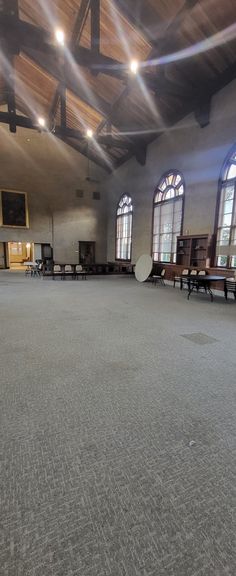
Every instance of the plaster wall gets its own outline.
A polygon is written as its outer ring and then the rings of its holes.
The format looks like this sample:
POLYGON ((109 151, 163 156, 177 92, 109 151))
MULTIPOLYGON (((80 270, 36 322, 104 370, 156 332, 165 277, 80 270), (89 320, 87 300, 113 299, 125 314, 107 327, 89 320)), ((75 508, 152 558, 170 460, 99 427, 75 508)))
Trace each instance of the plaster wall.
POLYGON ((108 232, 108 246, 107 257, 110 262, 115 260, 115 231, 116 209, 120 196, 125 192, 132 196, 134 209, 133 220, 132 249, 132 260, 134 264, 142 253, 151 253, 153 198, 155 189, 163 173, 172 169, 176 169, 183 173, 185 184, 185 203, 183 227, 183 233, 190 234, 206 233, 213 234, 215 218, 218 183, 223 162, 236 140, 236 114, 235 110, 236 90, 236 80, 219 92, 213 99, 211 111, 210 124, 204 128, 200 128, 192 114, 162 135, 148 147, 147 159, 145 167, 140 166, 134 158, 125 164, 107 179, 107 187, 109 203, 108 232))
MULTIPOLYGON (((16 134, 11 134, 7 127, 0 126, 0 144, 1 148, 0 163, 0 189, 7 189, 27 192, 29 215, 29 229, 21 229, 0 227, 0 241, 16 241, 42 243, 50 243, 53 247, 55 260, 62 263, 78 263, 78 241, 96 241, 96 262, 102 262, 106 261, 106 205, 104 192, 101 184, 93 184, 86 181, 87 171, 87 159, 60 141, 50 134, 18 129, 16 134), (93 200, 93 191, 100 191, 100 200, 93 200), (77 189, 83 190, 83 198, 77 198, 77 189)), ((100 181, 104 181, 104 171, 90 163, 90 174, 100 181)))

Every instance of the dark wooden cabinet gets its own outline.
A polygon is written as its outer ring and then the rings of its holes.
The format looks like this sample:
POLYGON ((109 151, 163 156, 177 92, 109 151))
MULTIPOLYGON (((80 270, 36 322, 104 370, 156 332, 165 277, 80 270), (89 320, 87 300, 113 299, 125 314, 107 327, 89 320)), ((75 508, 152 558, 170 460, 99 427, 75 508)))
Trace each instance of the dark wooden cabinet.
POLYGON ((179 236, 177 239, 177 249, 176 264, 180 265, 187 268, 191 267, 196 268, 205 268, 207 264, 207 259, 209 259, 209 235, 195 235, 193 236, 179 236))

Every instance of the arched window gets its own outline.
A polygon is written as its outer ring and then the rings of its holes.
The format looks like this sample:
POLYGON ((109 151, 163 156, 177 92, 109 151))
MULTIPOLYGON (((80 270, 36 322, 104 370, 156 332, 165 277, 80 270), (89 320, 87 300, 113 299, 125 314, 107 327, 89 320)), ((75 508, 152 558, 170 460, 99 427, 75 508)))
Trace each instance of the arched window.
POLYGON ((162 177, 155 192, 154 203, 153 234, 153 261, 170 262, 176 262, 176 250, 177 236, 181 234, 183 205, 184 187, 183 178, 181 174, 175 171, 172 171, 162 177))
POLYGON ((231 267, 236 268, 236 187, 236 152, 235 149, 226 162, 223 171, 221 183, 221 190, 219 211, 217 236, 216 259, 217 266, 224 267, 231 267))
POLYGON ((132 231, 132 216, 133 210, 132 201, 131 197, 127 195, 123 195, 120 199, 117 210, 116 225, 116 259, 125 260, 131 260, 131 253, 132 231))

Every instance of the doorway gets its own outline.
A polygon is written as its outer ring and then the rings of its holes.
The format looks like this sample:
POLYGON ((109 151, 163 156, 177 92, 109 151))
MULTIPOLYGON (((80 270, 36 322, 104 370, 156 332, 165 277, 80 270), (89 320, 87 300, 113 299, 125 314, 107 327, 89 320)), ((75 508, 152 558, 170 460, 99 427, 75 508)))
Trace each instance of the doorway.
POLYGON ((23 263, 26 261, 34 261, 34 244, 29 242, 26 243, 22 242, 8 242, 9 265, 10 269, 22 269, 23 263))
POLYGON ((95 242, 79 241, 79 264, 84 265, 90 265, 95 263, 95 242))
POLYGON ((6 264, 5 249, 5 244, 2 242, 0 242, 0 269, 2 269, 6 268, 6 264))

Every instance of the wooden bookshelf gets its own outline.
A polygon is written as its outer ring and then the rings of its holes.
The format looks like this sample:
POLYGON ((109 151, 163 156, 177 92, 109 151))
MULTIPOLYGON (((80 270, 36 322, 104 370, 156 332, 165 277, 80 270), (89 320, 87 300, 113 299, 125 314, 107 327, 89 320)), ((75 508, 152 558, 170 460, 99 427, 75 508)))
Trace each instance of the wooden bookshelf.
POLYGON ((179 236, 177 239, 177 249, 176 264, 188 268, 190 267, 195 268, 206 268, 206 261, 209 256, 209 235, 195 235, 193 236, 179 236))

